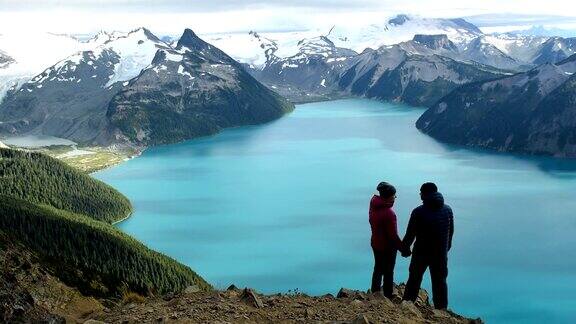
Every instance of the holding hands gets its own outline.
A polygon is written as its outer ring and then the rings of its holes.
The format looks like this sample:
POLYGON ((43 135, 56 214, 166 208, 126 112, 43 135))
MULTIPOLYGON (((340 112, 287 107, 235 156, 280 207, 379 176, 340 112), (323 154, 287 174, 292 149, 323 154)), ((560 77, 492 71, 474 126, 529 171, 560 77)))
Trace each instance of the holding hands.
POLYGON ((411 256, 411 254, 412 254, 409 246, 403 246, 400 251, 402 256, 406 258, 411 256))

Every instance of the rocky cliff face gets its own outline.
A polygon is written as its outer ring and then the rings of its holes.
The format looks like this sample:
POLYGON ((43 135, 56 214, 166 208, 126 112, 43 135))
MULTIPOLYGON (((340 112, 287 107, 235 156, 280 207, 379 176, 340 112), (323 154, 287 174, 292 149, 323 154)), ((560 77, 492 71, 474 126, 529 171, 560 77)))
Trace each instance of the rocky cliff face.
POLYGON ((457 89, 442 99, 427 111, 417 122, 417 127, 424 132, 441 141, 470 146, 487 148, 503 151, 512 151, 570 157, 576 157, 576 135, 574 131, 576 124, 576 75, 576 54, 557 64, 545 64, 526 72, 494 80, 470 84, 457 89))

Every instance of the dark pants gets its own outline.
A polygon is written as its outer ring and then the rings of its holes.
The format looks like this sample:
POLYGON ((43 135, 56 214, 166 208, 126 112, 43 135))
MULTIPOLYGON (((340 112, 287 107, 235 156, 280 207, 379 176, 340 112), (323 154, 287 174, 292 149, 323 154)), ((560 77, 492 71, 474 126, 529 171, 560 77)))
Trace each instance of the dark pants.
POLYGON ((387 251, 379 251, 373 249, 375 263, 372 277, 371 292, 378 292, 381 290, 382 282, 383 280, 383 292, 384 296, 391 298, 393 291, 394 273, 394 269, 396 260, 397 250, 387 251))
POLYGON ((432 285, 433 302, 436 309, 445 309, 448 305, 448 290, 446 281, 448 273, 447 262, 447 256, 433 256, 414 254, 412 257, 409 269, 409 278, 405 290, 403 300, 416 301, 423 277, 426 270, 429 266, 432 285))

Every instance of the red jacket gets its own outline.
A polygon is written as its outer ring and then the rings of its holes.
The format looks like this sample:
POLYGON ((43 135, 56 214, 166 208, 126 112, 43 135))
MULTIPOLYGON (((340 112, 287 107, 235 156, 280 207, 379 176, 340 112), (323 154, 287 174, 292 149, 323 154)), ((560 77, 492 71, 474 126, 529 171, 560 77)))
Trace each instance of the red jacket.
POLYGON ((397 231, 397 218, 395 213, 392 208, 392 204, 386 203, 383 199, 376 195, 374 195, 370 201, 369 216, 369 220, 371 227, 372 234, 371 239, 371 245, 373 249, 382 251, 397 250, 401 248, 402 244, 397 231))

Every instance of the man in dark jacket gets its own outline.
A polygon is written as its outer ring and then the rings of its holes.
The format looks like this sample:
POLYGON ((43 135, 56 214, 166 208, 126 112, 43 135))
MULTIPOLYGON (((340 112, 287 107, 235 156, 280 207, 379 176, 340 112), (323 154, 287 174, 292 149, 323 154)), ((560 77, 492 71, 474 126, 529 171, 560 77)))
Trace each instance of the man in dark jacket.
POLYGON ((429 267, 432 284, 433 302, 436 309, 446 309, 448 305, 448 295, 446 279, 448 274, 447 261, 448 252, 451 247, 454 228, 453 213, 450 207, 444 203, 443 197, 438 191, 437 186, 433 183, 426 183, 421 186, 420 193, 423 204, 412 211, 407 230, 403 241, 404 251, 403 255, 408 256, 411 244, 415 241, 409 271, 409 278, 403 295, 403 300, 416 301, 425 270, 429 267))
POLYGON ((394 204, 396 196, 396 189, 390 184, 382 181, 377 187, 378 195, 374 195, 370 201, 369 214, 369 221, 371 228, 371 246, 373 250, 375 264, 372 277, 371 292, 376 293, 380 292, 383 281, 383 295, 392 299, 393 291, 393 280, 395 263, 398 249, 402 248, 402 242, 397 233, 397 220, 396 215, 392 208, 394 204))

